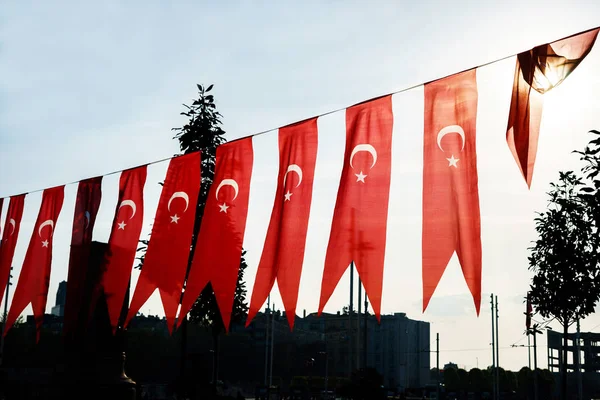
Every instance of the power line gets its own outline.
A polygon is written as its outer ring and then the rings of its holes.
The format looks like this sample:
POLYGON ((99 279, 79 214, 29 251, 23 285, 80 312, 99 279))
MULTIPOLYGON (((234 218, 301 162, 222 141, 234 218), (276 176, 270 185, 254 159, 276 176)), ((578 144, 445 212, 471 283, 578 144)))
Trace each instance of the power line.
MULTIPOLYGON (((405 92, 438 80, 479 68, 494 64, 516 56, 523 51, 487 62, 455 73, 450 74, 434 79, 407 87, 371 98, 349 106, 343 107, 322 113, 299 121, 262 131, 233 140, 228 143, 230 143, 252 137, 258 136, 275 131, 283 127, 295 124, 309 119, 318 118, 339 112, 356 105, 371 101, 379 98, 393 95, 405 92)), ((97 176, 109 176, 126 170, 143 166, 147 166, 170 160, 177 156, 168 157, 136 166, 99 175, 97 176)), ((600 28, 599 26, 570 35, 566 37, 553 40, 548 43, 566 39, 571 37, 589 32, 600 28)), ((45 188, 22 193, 20 194, 31 194, 45 190, 45 188)), ((88 178, 74 181, 64 184, 65 186, 77 183, 88 178)), ((14 196, 17 194, 6 196, 4 198, 14 196)))
POLYGON ((599 327, 600 327, 600 324, 599 324, 595 326, 589 330, 590 332, 599 327))

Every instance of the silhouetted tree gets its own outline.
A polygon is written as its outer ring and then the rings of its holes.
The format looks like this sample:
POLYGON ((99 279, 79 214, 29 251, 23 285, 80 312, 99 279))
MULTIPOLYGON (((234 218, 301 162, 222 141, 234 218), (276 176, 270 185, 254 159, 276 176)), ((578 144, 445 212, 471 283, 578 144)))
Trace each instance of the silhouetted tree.
POLYGON ((554 391, 554 385, 555 383, 554 376, 548 369, 540 370, 538 368, 538 375, 539 379, 538 384, 540 385, 540 389, 539 393, 541 398, 551 398, 552 394, 554 391))
MULTIPOLYGON (((594 130, 589 132, 598 137, 592 139, 583 151, 574 151, 582 157, 579 159, 585 163, 582 169, 583 174, 586 179, 579 195, 588 207, 597 232, 600 227, 600 131, 594 130)), ((596 241, 595 247, 596 265, 600 264, 600 254, 597 249, 600 247, 600 241, 596 241)))
POLYGON ((484 376, 481 370, 477 368, 474 368, 469 371, 469 387, 471 391, 477 392, 481 392, 486 390, 486 384, 484 376))
POLYGON ((446 388, 447 391, 456 391, 460 390, 460 380, 459 376, 457 372, 454 368, 447 368, 445 369, 444 370, 444 384, 446 388))
MULTIPOLYGON (((434 367, 430 369, 430 381, 433 382, 437 382, 438 376, 438 369, 434 367)), ((441 379, 441 374, 440 377, 441 379)))
POLYGON ((485 391, 489 391, 488 392, 492 391, 492 383, 494 378, 492 376, 492 369, 493 368, 489 367, 486 369, 482 370, 482 373, 485 385, 485 391))
POLYGON ((515 372, 511 371, 505 371, 506 377, 506 381, 507 387, 506 385, 506 390, 510 392, 515 391, 517 390, 518 386, 517 378, 517 374, 515 372))
POLYGON ((500 386, 500 391, 503 392, 508 390, 508 386, 507 375, 506 371, 502 368, 498 366, 498 375, 500 386))
POLYGON ((600 295, 598 259, 598 234, 588 201, 581 197, 581 189, 585 184, 573 172, 560 172, 558 183, 551 183, 548 208, 535 219, 538 238, 530 249, 529 267, 534 273, 530 290, 532 303, 538 313, 546 318, 554 317, 563 326, 564 342, 563 350, 562 387, 563 398, 566 398, 567 335, 569 326, 579 319, 585 317, 593 312, 600 295))
POLYGON ((531 370, 527 367, 522 367, 517 374, 517 385, 518 387, 517 392, 521 398, 525 399, 531 391, 531 382, 533 382, 533 374, 531 370))
POLYGON ((461 368, 457 370, 457 373, 459 381, 459 390, 465 391, 468 390, 469 386, 469 375, 467 371, 461 368))
MULTIPOLYGON (((12 328, 17 327, 25 323, 23 316, 21 314, 15 321, 12 326, 12 328)), ((3 329, 6 315, 4 313, 0 313, 0 328, 3 329)))
MULTIPOLYGON (((186 154, 201 151, 201 183, 195 217, 190 255, 188 265, 188 272, 194 252, 208 193, 214 178, 217 147, 226 142, 225 133, 221 126, 222 115, 217 111, 213 95, 209 94, 214 86, 204 87, 198 84, 198 98, 194 100, 191 105, 182 104, 186 108, 180 115, 187 117, 187 122, 181 127, 172 129, 175 134, 174 139, 178 140, 181 153, 186 154)), ((214 340, 214 371, 218 371, 218 338, 224 331, 224 325, 217 304, 212 287, 209 283, 197 299, 190 312, 190 320, 210 329, 214 340)), ((241 259, 231 318, 232 323, 244 322, 247 314, 246 289, 243 278, 245 269, 247 266, 243 251, 241 259)), ((140 248, 139 267, 142 269, 148 240, 143 240, 140 248)))
MULTIPOLYGON (((174 138, 178 140, 183 154, 187 154, 201 150, 201 186, 199 194, 190 255, 190 263, 193 257, 197 238, 209 190, 213 182, 215 170, 217 147, 227 141, 224 137, 225 133, 221 127, 221 115, 216 109, 213 95, 207 94, 212 90, 213 84, 205 88, 201 85, 197 85, 198 91, 198 98, 193 101, 192 105, 183 105, 187 109, 180 114, 189 118, 188 122, 181 128, 172 128, 176 133, 174 138)), ((218 372, 218 339, 225 329, 210 282, 197 299, 190 313, 191 320, 211 329, 214 341, 215 361, 214 370, 218 372)), ((243 278, 244 271, 247 266, 243 251, 240 265, 231 318, 232 323, 241 322, 246 318, 248 308, 245 300, 246 290, 243 278)))

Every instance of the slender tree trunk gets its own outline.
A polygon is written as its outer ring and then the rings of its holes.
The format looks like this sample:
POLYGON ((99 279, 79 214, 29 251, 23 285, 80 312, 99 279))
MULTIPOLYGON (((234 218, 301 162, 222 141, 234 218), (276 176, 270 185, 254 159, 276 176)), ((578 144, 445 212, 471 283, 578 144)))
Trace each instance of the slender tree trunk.
POLYGON ((562 379, 561 386, 562 384, 561 397, 563 400, 567 400, 567 381, 568 373, 567 375, 568 353, 567 347, 568 343, 568 319, 565 314, 563 324, 564 329, 563 334, 563 343, 562 366, 562 372, 561 370, 562 379))

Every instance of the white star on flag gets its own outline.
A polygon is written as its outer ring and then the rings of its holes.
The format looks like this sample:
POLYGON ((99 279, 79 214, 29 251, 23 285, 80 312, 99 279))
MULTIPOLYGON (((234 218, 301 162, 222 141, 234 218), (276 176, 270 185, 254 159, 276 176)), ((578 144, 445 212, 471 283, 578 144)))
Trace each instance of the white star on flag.
POLYGON ((362 173, 364 172, 360 171, 359 174, 355 174, 356 178, 357 176, 357 181, 355 182, 360 182, 365 183, 365 181, 364 179, 368 176, 362 173))
POLYGON ((126 225, 123 220, 122 222, 118 223, 118 229, 123 230, 124 230, 126 225))
POLYGON ((173 223, 177 224, 179 219, 180 219, 176 213, 174 216, 170 216, 171 220, 171 223, 173 223))
POLYGON ((451 154, 451 158, 447 158, 447 159, 449 162, 449 167, 451 166, 455 166, 453 167, 457 168, 457 162, 461 159, 457 159, 452 155, 451 154))
POLYGON ((47 240, 43 240, 45 241, 42 241, 42 247, 48 247, 49 243, 47 240))
POLYGON ((291 199, 291 195, 294 194, 289 192, 289 190, 285 195, 284 193, 285 200, 283 201, 290 201, 291 199))
POLYGON ((227 213, 227 209, 230 207, 226 205, 226 203, 221 204, 223 205, 219 205, 220 209, 220 213, 221 212, 227 213))

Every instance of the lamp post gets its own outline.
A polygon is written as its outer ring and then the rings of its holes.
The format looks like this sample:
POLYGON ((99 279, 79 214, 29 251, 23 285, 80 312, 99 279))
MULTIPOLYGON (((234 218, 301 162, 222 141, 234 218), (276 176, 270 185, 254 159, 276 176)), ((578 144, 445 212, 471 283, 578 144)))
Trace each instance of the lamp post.
POLYGON ((268 359, 269 353, 269 324, 270 302, 270 293, 267 300, 267 306, 265 312, 265 351, 264 374, 264 386, 267 386, 268 380, 268 367, 269 363, 268 359))

